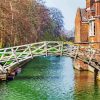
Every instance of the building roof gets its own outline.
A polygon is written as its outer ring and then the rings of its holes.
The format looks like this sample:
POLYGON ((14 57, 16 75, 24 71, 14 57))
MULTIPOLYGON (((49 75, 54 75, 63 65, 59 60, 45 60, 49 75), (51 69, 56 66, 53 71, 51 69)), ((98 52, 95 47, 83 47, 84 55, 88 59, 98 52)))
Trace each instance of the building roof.
POLYGON ((95 2, 100 2, 100 0, 95 0, 95 2))
POLYGON ((81 12, 81 17, 83 22, 87 22, 88 20, 87 16, 87 12, 86 9, 82 9, 80 10, 81 12))

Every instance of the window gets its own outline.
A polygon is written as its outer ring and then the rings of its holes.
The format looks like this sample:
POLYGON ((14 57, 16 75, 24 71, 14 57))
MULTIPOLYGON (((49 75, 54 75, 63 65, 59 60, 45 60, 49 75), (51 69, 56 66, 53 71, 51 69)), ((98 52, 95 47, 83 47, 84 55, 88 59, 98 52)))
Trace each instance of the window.
POLYGON ((94 21, 90 21, 89 24, 89 36, 95 36, 95 22, 94 21))

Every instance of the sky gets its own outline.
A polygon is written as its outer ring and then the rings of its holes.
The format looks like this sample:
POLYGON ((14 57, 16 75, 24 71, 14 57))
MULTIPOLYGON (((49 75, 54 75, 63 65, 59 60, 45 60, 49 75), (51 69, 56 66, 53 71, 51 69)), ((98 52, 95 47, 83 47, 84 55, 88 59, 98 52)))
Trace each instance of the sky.
POLYGON ((59 9, 62 13, 64 17, 64 25, 66 30, 70 30, 74 28, 74 21, 77 9, 78 8, 80 7, 83 8, 85 7, 85 1, 87 0, 45 0, 46 4, 46 6, 51 7, 55 7, 59 9))

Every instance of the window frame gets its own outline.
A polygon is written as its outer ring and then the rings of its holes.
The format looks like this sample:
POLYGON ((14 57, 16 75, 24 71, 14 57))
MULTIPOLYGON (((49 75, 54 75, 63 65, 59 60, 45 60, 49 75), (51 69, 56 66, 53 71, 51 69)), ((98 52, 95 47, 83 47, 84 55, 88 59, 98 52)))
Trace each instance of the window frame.
POLYGON ((95 21, 93 20, 89 22, 89 36, 95 36, 95 21))

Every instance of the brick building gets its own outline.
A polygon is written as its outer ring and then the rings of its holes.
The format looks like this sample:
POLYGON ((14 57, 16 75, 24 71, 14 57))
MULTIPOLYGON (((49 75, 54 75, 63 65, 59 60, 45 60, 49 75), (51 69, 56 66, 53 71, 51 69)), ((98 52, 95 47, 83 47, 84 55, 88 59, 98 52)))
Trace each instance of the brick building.
POLYGON ((75 42, 78 43, 86 43, 91 45, 92 46, 97 47, 95 48, 100 48, 100 0, 86 0, 86 8, 83 9, 79 8, 78 8, 75 20, 75 42))

